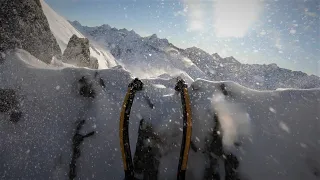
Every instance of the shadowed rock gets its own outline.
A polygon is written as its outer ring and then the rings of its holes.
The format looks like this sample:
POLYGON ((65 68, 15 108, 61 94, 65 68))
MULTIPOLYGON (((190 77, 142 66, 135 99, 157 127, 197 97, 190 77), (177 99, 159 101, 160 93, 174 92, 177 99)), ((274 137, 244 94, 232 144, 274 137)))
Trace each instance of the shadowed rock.
POLYGON ((2 64, 5 60, 5 54, 2 52, 0 52, 0 64, 2 64))
POLYGON ((86 67, 94 69, 97 69, 98 67, 98 61, 96 58, 92 57, 90 57, 90 51, 89 40, 86 38, 80 38, 75 35, 73 35, 70 39, 68 43, 67 47, 63 54, 63 62, 75 65, 79 67, 86 67))
POLYGON ((50 29, 49 24, 44 14, 39 0, 0 0, 0 51, 5 52, 6 50, 18 48, 23 49, 27 51, 34 56, 46 63, 50 63, 53 56, 61 55, 61 51, 59 46, 50 29))
POLYGON ((82 120, 77 124, 75 133, 72 139, 72 149, 73 149, 72 153, 72 157, 71 161, 69 165, 69 180, 72 180, 76 178, 77 174, 77 168, 76 164, 77 160, 81 155, 80 146, 84 140, 84 139, 94 135, 96 133, 93 131, 85 135, 81 135, 80 132, 80 131, 85 123, 85 120, 82 120))
POLYGON ((160 162, 160 157, 161 157, 159 148, 158 144, 159 138, 156 134, 154 134, 152 127, 148 124, 142 119, 140 122, 140 125, 138 133, 138 138, 136 146, 136 150, 134 156, 134 168, 135 172, 139 174, 143 174, 144 178, 142 179, 147 180, 156 180, 157 178, 158 173, 158 169, 160 162))
POLYGON ((20 111, 13 111, 12 113, 11 111, 10 117, 10 121, 15 123, 19 121, 20 120, 22 116, 22 112, 20 111))
POLYGON ((7 112, 11 110, 15 107, 17 106, 18 102, 17 100, 15 91, 12 89, 0 89, 0 112, 5 113, 3 112, 7 112))
POLYGON ((79 82, 81 86, 80 85, 80 89, 79 94, 84 97, 95 98, 96 94, 96 93, 93 87, 93 84, 90 82, 83 76, 78 82, 79 82))

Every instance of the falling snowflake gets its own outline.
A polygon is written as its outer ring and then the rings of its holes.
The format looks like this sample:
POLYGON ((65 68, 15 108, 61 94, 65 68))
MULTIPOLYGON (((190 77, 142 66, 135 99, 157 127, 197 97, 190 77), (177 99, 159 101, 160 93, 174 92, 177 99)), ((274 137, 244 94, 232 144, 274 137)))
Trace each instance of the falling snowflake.
POLYGON ((269 110, 273 113, 276 113, 276 110, 274 108, 270 107, 269 106, 269 110))
POLYGON ((296 32, 296 30, 295 29, 291 29, 290 32, 290 34, 295 34, 296 32))
POLYGON ((266 30, 265 32, 264 30, 260 32, 260 35, 264 36, 265 34, 266 36, 266 30))
POLYGON ((307 148, 307 145, 304 143, 300 143, 300 146, 304 148, 307 148))
POLYGON ((199 143, 200 141, 200 140, 197 136, 196 139, 199 143))
POLYGON ((290 129, 289 128, 285 123, 281 121, 279 124, 280 128, 288 133, 290 133, 290 129))

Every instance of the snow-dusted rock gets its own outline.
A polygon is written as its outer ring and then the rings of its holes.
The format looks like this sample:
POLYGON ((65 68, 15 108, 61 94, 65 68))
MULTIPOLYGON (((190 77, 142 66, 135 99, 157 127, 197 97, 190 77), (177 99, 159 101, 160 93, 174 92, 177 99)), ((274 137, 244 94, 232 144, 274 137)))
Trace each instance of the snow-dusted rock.
POLYGON ((39 0, 18 0, 14 1, 10 0, 2 0, 0 3, 0 52, 3 52, 9 49, 21 48, 26 50, 36 57, 42 61, 46 63, 50 63, 53 56, 62 54, 56 40, 50 30, 48 22, 44 14, 39 0))
POLYGON ((75 65, 79 67, 86 67, 94 69, 98 69, 98 62, 96 58, 92 57, 90 57, 89 40, 86 38, 80 38, 75 35, 73 35, 70 39, 66 49, 65 50, 63 54, 63 62, 75 65))

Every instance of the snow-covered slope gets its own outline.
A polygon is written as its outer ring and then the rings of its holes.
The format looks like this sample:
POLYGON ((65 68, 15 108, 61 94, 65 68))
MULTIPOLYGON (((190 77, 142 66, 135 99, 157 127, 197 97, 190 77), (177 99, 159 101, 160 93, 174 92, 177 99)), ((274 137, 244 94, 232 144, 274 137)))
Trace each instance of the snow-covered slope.
MULTIPOLYGON (((123 174, 118 134, 118 122, 121 104, 127 89, 127 85, 131 80, 130 73, 120 68, 100 70, 95 70, 75 68, 48 68, 28 53, 22 50, 18 50, 6 54, 4 62, 0 66, 0 92, 5 89, 14 90, 17 103, 4 112, 0 112, 0 178, 5 179, 67 179, 72 153, 72 140, 77 125, 80 120, 87 120, 80 133, 84 135, 92 130, 96 133, 92 136, 84 139, 80 147, 81 155, 76 161, 77 169, 77 179, 123 179, 123 174), (84 97, 79 94, 83 86, 84 78, 95 93, 93 98, 84 97), (15 116, 16 122, 9 121, 15 116)), ((190 150, 187 179, 191 180, 203 178, 208 158, 205 152, 206 141, 210 139, 214 125, 214 113, 217 113, 221 124, 224 146, 226 150, 234 155, 239 162, 239 179, 265 180, 298 180, 302 179, 315 180, 319 179, 320 167, 320 89, 304 90, 258 91, 250 90, 232 82, 213 82, 199 79, 192 83, 189 89, 192 107, 193 127, 192 139, 198 151, 190 150), (221 84, 225 85, 228 95, 224 96, 221 91, 221 84)), ((180 147, 182 120, 180 97, 174 90, 174 84, 173 80, 157 79, 144 79, 145 87, 143 91, 138 93, 134 102, 130 118, 130 136, 132 151, 134 155, 138 128, 141 119, 151 123, 155 131, 162 139, 159 172, 159 179, 175 179, 180 147), (145 97, 153 104, 155 108, 151 108, 145 97)))
MULTIPOLYGON (((44 13, 48 20, 50 27, 50 28, 58 43, 63 53, 66 48, 68 43, 73 34, 77 35, 77 37, 84 38, 84 36, 69 23, 66 19, 62 17, 49 7, 44 0, 40 0, 43 10, 44 13)), ((112 54, 99 46, 93 42, 90 42, 91 45, 90 50, 90 55, 98 59, 99 65, 99 69, 104 69, 118 65, 112 54)))

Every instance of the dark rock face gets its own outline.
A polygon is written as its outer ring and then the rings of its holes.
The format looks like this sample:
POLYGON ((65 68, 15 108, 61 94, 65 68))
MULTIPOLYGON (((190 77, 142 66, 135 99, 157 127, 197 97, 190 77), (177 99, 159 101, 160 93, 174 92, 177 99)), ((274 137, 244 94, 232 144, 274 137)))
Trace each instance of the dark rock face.
POLYGON ((96 94, 95 90, 94 90, 92 82, 89 82, 84 76, 78 81, 80 85, 80 87, 79 94, 84 97, 91 98, 95 98, 96 94))
POLYGON ((96 69, 98 69, 99 65, 98 60, 94 57, 90 57, 90 63, 89 68, 96 69))
POLYGON ((20 111, 13 111, 10 115, 10 121, 16 123, 20 120, 22 116, 22 112, 20 111))
POLYGON ((72 139, 72 149, 73 149, 72 153, 72 157, 71 161, 69 165, 69 180, 72 180, 76 178, 77 174, 77 159, 81 156, 80 145, 83 143, 84 139, 94 135, 95 133, 95 131, 91 131, 91 132, 85 135, 80 134, 80 130, 82 129, 84 124, 85 124, 85 120, 82 120, 77 124, 75 133, 72 139))
POLYGON ((144 119, 143 118, 140 122, 139 130, 138 133, 138 137, 136 145, 136 149, 133 160, 135 173, 142 174, 143 174, 145 180, 151 179, 155 179, 156 180, 158 175, 158 169, 160 164, 160 160, 161 156, 159 147, 161 147, 159 143, 160 139, 154 132, 152 126, 144 121, 144 119))
POLYGON ((5 54, 1 52, 0 53, 0 64, 2 64, 5 60, 5 54))
POLYGON ((15 123, 19 121, 20 120, 22 116, 22 113, 19 109, 19 105, 18 107, 19 101, 16 92, 12 89, 0 89, 0 113, 10 114, 10 121, 15 123))
POLYGON ((61 55, 61 51, 59 46, 50 29, 49 24, 44 14, 39 0, 0 0, 0 51, 4 52, 9 49, 20 48, 25 50, 42 61, 46 63, 50 63, 53 56, 57 55, 61 55))
POLYGON ((98 61, 96 58, 90 57, 90 51, 89 40, 86 38, 80 38, 75 35, 73 35, 70 39, 68 43, 67 47, 63 54, 63 62, 81 67, 86 67, 96 69, 98 68, 98 61))
POLYGON ((18 103, 16 96, 16 94, 14 90, 10 89, 0 89, 0 112, 2 113, 7 112, 13 109, 18 103))

